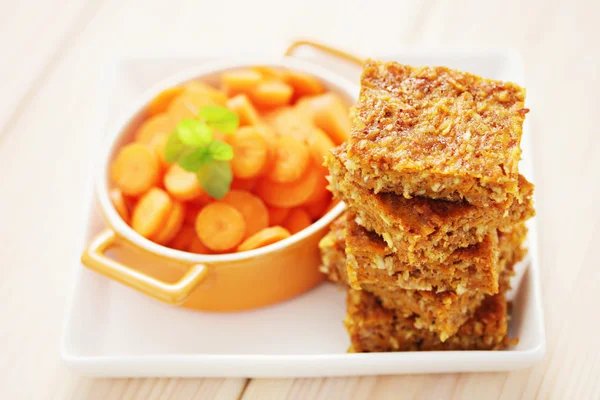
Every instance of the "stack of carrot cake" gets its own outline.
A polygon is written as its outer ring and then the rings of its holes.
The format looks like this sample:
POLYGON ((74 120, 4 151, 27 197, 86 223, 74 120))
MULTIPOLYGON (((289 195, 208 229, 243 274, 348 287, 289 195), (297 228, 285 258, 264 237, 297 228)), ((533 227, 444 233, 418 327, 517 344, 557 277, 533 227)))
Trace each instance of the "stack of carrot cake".
POLYGON ((528 110, 524 107, 525 91, 515 84, 490 80, 443 67, 411 67, 392 62, 367 61, 362 75, 360 97, 353 111, 353 126, 348 142, 334 149, 325 159, 330 172, 330 190, 347 205, 346 213, 332 225, 330 233, 321 241, 322 269, 332 280, 344 283, 348 286, 346 327, 351 339, 351 351, 476 350, 502 349, 508 345, 506 292, 514 266, 524 255, 525 221, 533 216, 533 186, 518 172, 523 121, 528 110))

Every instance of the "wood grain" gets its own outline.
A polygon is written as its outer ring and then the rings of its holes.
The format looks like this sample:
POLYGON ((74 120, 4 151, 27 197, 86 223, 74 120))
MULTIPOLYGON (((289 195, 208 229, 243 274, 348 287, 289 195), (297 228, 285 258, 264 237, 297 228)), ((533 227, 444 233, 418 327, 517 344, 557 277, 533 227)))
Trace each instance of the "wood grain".
POLYGON ((600 270, 594 248, 600 240, 600 139, 598 121, 600 82, 597 71, 600 60, 598 41, 600 4, 592 1, 433 1, 360 2, 307 0, 293 3, 264 0, 237 3, 184 1, 176 3, 151 0, 28 1, 0 1, 0 48, 4 49, 0 69, 0 222, 0 289, 2 293, 0 335, 0 399, 74 399, 309 398, 374 398, 587 399, 600 398, 600 342, 597 338, 600 270), (238 379, 97 379, 78 377, 64 368, 57 355, 71 268, 90 155, 97 139, 87 134, 98 110, 98 81, 108 61, 120 54, 178 53, 212 55, 238 53, 280 54, 290 39, 310 36, 367 55, 407 48, 490 49, 509 46, 520 52, 525 60, 531 126, 534 136, 541 257, 548 353, 544 360, 532 369, 506 373, 460 374, 321 379, 252 380, 238 379))

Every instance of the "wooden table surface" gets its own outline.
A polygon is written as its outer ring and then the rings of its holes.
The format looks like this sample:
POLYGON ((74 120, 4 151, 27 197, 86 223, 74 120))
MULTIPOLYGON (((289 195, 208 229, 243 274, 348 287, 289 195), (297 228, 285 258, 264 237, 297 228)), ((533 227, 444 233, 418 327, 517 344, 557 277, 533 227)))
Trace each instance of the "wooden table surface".
POLYGON ((599 19, 600 3, 593 1, 435 1, 360 2, 307 0, 292 2, 259 0, 242 2, 181 0, 168 2, 155 0, 21 1, 0 0, 0 167, 0 291, 2 301, 0 305, 0 398, 5 399, 92 399, 321 398, 539 398, 600 399, 600 343, 598 339, 600 263, 593 250, 600 240, 600 140, 599 19), (73 263, 73 247, 78 235, 91 138, 86 133, 98 107, 98 82, 108 62, 119 55, 166 53, 214 55, 237 53, 279 54, 292 38, 309 36, 366 55, 403 49, 440 48, 474 49, 515 48, 525 59, 531 127, 534 137, 543 293, 548 344, 547 357, 534 368, 507 373, 424 375, 322 379, 95 379, 76 376, 62 365, 57 351, 73 263))

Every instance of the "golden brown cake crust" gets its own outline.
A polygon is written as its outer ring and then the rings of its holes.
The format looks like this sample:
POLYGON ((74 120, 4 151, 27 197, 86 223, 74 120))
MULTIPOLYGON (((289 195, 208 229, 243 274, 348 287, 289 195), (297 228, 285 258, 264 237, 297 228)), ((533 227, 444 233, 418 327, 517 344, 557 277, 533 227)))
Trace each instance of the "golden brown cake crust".
POLYGON ((513 200, 508 209, 499 206, 477 207, 464 202, 453 202, 417 197, 410 199, 391 193, 375 193, 355 183, 343 164, 346 159, 345 144, 332 150, 326 157, 326 163, 330 172, 330 189, 334 195, 344 201, 351 211, 357 214, 359 223, 368 229, 381 235, 388 245, 408 262, 415 264, 431 261, 441 262, 457 248, 467 247, 480 241, 493 230, 498 229, 502 230, 533 217, 535 213, 533 205, 533 185, 520 175, 519 197, 521 201, 513 200))
POLYGON ((384 287, 395 286, 405 289, 437 291, 435 292, 454 291, 460 294, 469 291, 476 291, 486 294, 494 294, 498 292, 498 284, 499 272, 497 268, 499 253, 497 232, 493 231, 485 237, 483 241, 465 248, 460 248, 451 253, 443 262, 424 262, 415 265, 405 261, 403 257, 387 246, 381 237, 357 224, 353 215, 349 212, 346 228, 346 252, 350 286, 357 288, 364 284, 373 284, 384 287))
MULTIPOLYGON (((454 292, 446 292, 438 293, 427 291, 396 289, 395 290, 380 286, 365 284, 362 289, 375 295, 385 308, 395 310, 408 318, 412 316, 416 328, 429 330, 438 334, 442 341, 455 334, 460 326, 470 317, 486 296, 481 293, 469 292, 459 295, 454 292)), ((345 220, 343 215, 333 223, 330 231, 321 242, 320 246, 323 263, 321 270, 333 281, 348 284, 347 269, 345 259, 345 220)), ((514 264, 522 258, 525 252, 522 243, 526 233, 525 225, 520 225, 510 232, 499 234, 500 257, 498 270, 502 271, 500 281, 501 291, 507 290, 509 286, 509 280, 513 273, 514 264)))
POLYGON ((443 341, 433 332, 415 327, 414 317, 407 317, 397 311, 384 308, 375 296, 363 290, 349 289, 347 297, 347 315, 344 322, 351 341, 351 351, 356 352, 418 351, 445 350, 496 350, 505 349, 509 342, 507 336, 507 305, 503 293, 486 297, 482 304, 476 310, 474 315, 461 326, 456 334, 443 341))
POLYGON ((394 192, 408 197, 419 196, 456 201, 464 199, 473 204, 483 206, 504 203, 518 195, 518 164, 521 154, 520 145, 523 121, 528 110, 524 108, 525 90, 515 84, 487 79, 443 67, 412 67, 393 62, 380 62, 369 59, 364 68, 361 79, 361 92, 353 113, 354 121, 348 144, 348 158, 346 166, 360 184, 376 192, 394 192))

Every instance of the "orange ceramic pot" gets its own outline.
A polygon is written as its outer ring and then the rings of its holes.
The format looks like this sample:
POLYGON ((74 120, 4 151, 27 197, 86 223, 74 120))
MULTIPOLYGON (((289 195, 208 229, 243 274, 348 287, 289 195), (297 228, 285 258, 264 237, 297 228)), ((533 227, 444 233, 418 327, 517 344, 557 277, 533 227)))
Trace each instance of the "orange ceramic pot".
POLYGON ((156 299, 171 304, 198 310, 227 311, 250 309, 280 302, 298 295, 310 289, 322 281, 324 277, 318 270, 320 260, 318 243, 327 231, 329 224, 343 212, 344 204, 339 204, 327 214, 308 228, 286 239, 268 246, 247 252, 219 255, 203 255, 184 252, 165 247, 146 239, 134 231, 120 218, 109 197, 109 167, 115 153, 126 140, 132 126, 140 120, 148 103, 164 89, 197 79, 215 83, 219 74, 227 70, 256 65, 263 65, 301 70, 319 78, 329 90, 338 93, 350 103, 355 103, 359 91, 358 87, 337 74, 305 61, 288 57, 272 61, 254 60, 215 61, 184 71, 161 83, 145 93, 130 109, 105 141, 97 166, 96 183, 97 196, 108 227, 93 240, 82 255, 82 262, 87 267, 156 299), (118 244, 125 244, 134 248, 131 254, 143 253, 153 259, 153 262, 142 261, 142 258, 108 256, 107 249, 118 244))

